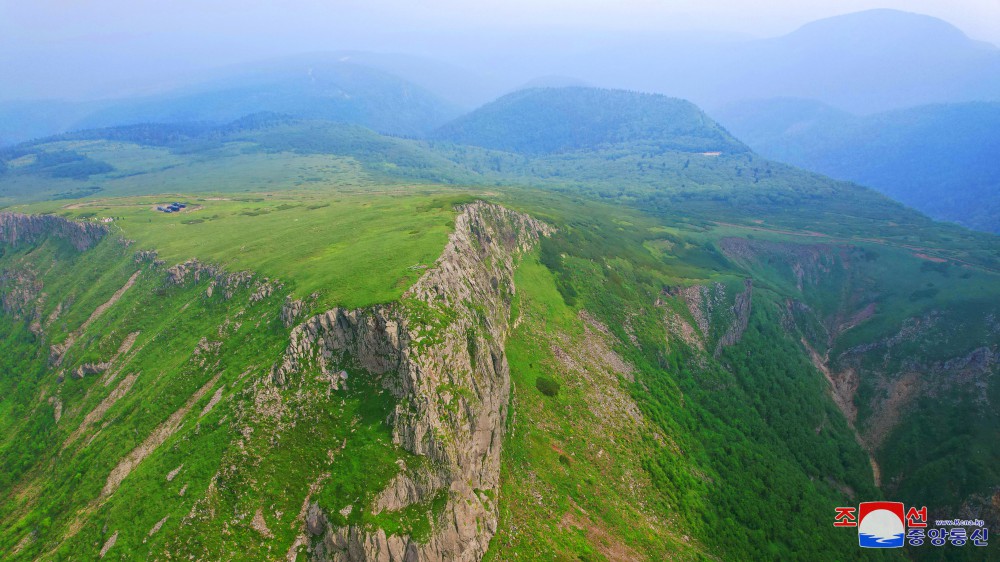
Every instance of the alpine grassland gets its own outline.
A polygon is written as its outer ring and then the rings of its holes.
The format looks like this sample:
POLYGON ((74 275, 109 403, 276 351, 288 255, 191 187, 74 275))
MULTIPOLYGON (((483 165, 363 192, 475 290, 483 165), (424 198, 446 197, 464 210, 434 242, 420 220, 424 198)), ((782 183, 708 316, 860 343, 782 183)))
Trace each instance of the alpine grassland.
MULTIPOLYGON (((875 553, 857 548, 856 530, 833 527, 834 507, 883 499, 928 506, 932 518, 969 514, 995 521, 1000 432, 997 356, 1000 310, 1000 253, 994 236, 935 222, 877 193, 761 158, 686 101, 619 91, 550 88, 512 94, 417 139, 383 136, 360 126, 260 113, 227 123, 145 124, 69 133, 0 149, 0 305, 0 552, 10 560, 307 560, 475 554, 489 560, 818 560, 935 558, 914 548, 875 553), (560 119, 584 123, 585 135, 560 119)), ((984 550, 966 549, 940 556, 972 559, 984 550)))
POLYGON ((134 242, 138 248, 158 251, 159 258, 176 264, 193 258, 222 266, 231 271, 251 270, 279 279, 295 288, 291 292, 299 298, 318 293, 322 304, 355 307, 396 300, 435 261, 453 228, 455 205, 470 198, 457 190, 401 187, 394 189, 326 194, 286 192, 253 193, 242 197, 200 194, 191 196, 174 193, 150 197, 99 199, 75 204, 41 203, 23 208, 31 212, 51 213, 71 219, 86 220, 111 219, 112 231, 134 242), (179 213, 162 213, 155 208, 175 201, 186 201, 187 207, 179 213))

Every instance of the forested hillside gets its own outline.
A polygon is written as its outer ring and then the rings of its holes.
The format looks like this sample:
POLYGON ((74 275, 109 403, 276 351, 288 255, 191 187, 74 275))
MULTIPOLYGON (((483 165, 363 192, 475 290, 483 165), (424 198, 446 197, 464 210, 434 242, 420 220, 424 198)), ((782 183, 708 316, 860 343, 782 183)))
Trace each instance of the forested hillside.
POLYGON ((854 116, 817 103, 800 100, 771 100, 733 105, 716 115, 728 128, 762 155, 836 178, 852 181, 871 187, 936 219, 956 222, 970 228, 991 232, 1000 232, 999 207, 1000 166, 993 156, 1000 151, 1000 144, 996 132, 1000 126, 1000 103, 974 103, 925 106, 865 116, 854 116))
POLYGON ((535 88, 509 94, 440 128, 430 138, 505 151, 532 154, 548 154, 578 150, 595 150, 611 145, 626 143, 640 151, 649 150, 657 151, 676 150, 691 152, 718 152, 735 153, 746 152, 746 147, 730 136, 689 101, 655 95, 577 87, 535 88))

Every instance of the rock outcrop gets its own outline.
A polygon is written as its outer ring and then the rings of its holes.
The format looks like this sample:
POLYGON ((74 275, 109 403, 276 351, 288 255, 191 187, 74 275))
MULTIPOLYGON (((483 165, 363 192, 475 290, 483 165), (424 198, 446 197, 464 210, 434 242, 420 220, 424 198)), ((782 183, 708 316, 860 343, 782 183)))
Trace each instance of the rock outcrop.
POLYGON ((216 290, 221 290, 223 295, 227 300, 231 298, 239 288, 252 286, 251 302, 257 302, 269 296, 275 291, 281 288, 281 283, 267 278, 257 278, 252 271, 225 272, 219 265, 207 264, 195 259, 184 262, 170 267, 166 270, 167 282, 177 285, 189 283, 197 283, 205 279, 209 280, 205 296, 212 297, 216 290))
MULTIPOLYGON (((436 263, 397 303, 356 310, 334 309, 312 317, 294 328, 284 359, 271 371, 274 384, 285 384, 289 374, 311 368, 330 375, 344 359, 377 376, 399 401, 389 420, 395 442, 414 454, 425 456, 430 461, 415 469, 404 468, 378 496, 372 511, 399 510, 416 503, 427 503, 446 490, 447 502, 426 542, 365 528, 333 527, 317 505, 310 507, 306 527, 315 537, 312 557, 321 560, 434 560, 467 561, 481 559, 498 525, 495 497, 499 487, 500 450, 504 432, 510 388, 509 371, 504 349, 514 288, 513 275, 518 258, 550 230, 545 224, 497 205, 474 203, 462 208, 447 247, 436 263)), ((298 312, 290 303, 285 318, 294 318, 298 312)))
POLYGON ((752 288, 752 280, 748 277, 744 282, 744 291, 735 296, 734 303, 730 310, 732 317, 732 322, 727 330, 721 337, 718 343, 714 354, 718 357, 724 347, 735 345, 742 339, 743 334, 748 326, 751 310, 752 288))
POLYGON ((111 366, 111 362, 102 362, 98 363, 85 363, 76 368, 71 374, 71 377, 75 379, 82 379, 87 375, 100 374, 104 372, 111 366))
POLYGON ((748 269, 752 268, 752 264, 763 257, 772 258, 786 265, 795 281, 798 291, 802 292, 805 286, 814 285, 821 279, 829 275, 835 267, 845 267, 849 262, 850 248, 823 244, 802 244, 751 239, 735 237, 728 237, 720 240, 719 246, 728 259, 748 269))
POLYGON ((0 271, 0 307, 5 315, 9 315, 19 319, 36 319, 40 313, 38 300, 42 293, 43 285, 37 273, 32 268, 20 268, 0 271))
POLYGON ((35 243, 45 236, 49 235, 64 239, 72 245, 79 251, 83 251, 93 246, 109 232, 104 224, 72 221, 63 218, 49 215, 31 215, 4 212, 0 214, 0 242, 14 245, 35 243))
POLYGON ((669 339, 678 338, 694 349, 705 349, 715 339, 714 357, 718 357, 724 347, 731 346, 739 343, 748 325, 751 311, 752 289, 752 279, 748 278, 744 280, 744 290, 736 294, 732 306, 726 307, 727 297, 726 286, 718 282, 707 285, 695 285, 687 287, 668 287, 663 290, 655 306, 664 307, 663 298, 679 298, 685 305, 694 321, 693 325, 667 307, 664 320, 669 339))

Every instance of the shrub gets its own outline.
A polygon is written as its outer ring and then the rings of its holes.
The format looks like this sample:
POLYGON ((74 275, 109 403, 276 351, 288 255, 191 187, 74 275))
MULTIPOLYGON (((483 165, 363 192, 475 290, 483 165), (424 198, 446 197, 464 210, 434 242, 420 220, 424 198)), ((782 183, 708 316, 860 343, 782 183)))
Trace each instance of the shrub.
POLYGON ((535 384, 537 389, 543 394, 550 397, 554 397, 558 394, 560 387, 559 383, 547 377, 541 376, 536 378, 535 384))

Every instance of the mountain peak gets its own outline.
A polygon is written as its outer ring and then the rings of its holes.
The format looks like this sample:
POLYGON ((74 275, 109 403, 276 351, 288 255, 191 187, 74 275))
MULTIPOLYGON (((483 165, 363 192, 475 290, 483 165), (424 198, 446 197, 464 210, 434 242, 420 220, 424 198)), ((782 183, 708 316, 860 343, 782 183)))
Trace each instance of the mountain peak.
POLYGON ((444 126, 434 134, 437 139, 520 153, 543 154, 595 149, 625 143, 655 146, 662 150, 701 152, 709 151, 732 152, 746 152, 746 148, 689 101, 655 94, 574 86, 570 87, 526 89, 508 94, 444 126))
POLYGON ((965 47, 979 42, 973 41, 961 30, 948 22, 932 16, 891 9, 874 9, 835 16, 808 23, 784 37, 789 38, 809 37, 813 41, 837 41, 847 45, 862 43, 869 46, 891 44, 898 48, 898 43, 913 45, 925 45, 929 48, 940 48, 944 46, 965 47))

